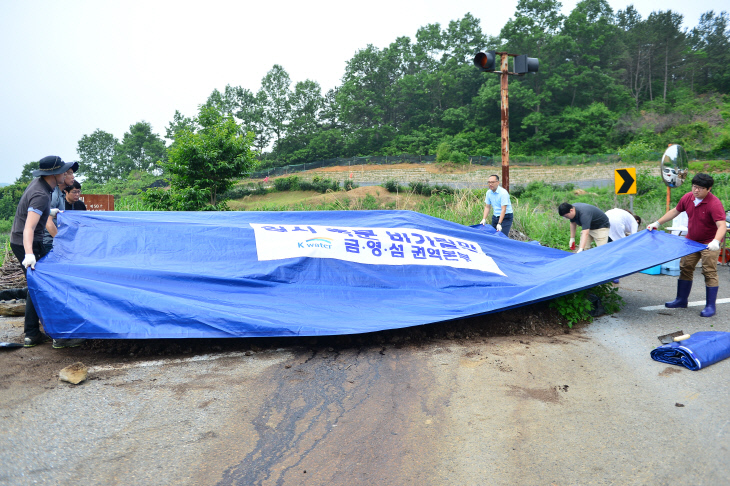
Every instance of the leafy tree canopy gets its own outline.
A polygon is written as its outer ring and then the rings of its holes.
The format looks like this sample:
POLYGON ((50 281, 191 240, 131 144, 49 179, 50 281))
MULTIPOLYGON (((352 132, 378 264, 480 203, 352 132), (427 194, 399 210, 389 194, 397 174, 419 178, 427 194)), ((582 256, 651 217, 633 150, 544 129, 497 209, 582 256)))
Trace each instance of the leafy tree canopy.
POLYGON ((169 151, 169 159, 161 164, 170 181, 170 189, 153 189, 143 194, 144 199, 159 209, 176 210, 226 210, 225 201, 220 198, 236 181, 252 171, 256 163, 251 147, 253 140, 252 132, 245 133, 232 117, 207 104, 202 106, 195 122, 198 128, 194 130, 186 128, 177 132, 175 142, 169 151))

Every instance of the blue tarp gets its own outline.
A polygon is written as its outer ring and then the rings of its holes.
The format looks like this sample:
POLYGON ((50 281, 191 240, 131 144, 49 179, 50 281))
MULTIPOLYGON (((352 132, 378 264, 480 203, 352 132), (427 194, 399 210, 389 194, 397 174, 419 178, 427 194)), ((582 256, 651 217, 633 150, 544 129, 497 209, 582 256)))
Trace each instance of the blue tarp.
POLYGON ((656 361, 675 365, 684 366, 691 370, 695 371, 713 364, 730 357, 730 332, 708 331, 694 333, 688 339, 663 345, 651 351, 650 356, 656 361))
POLYGON ((688 240, 656 231, 645 231, 595 249, 576 254, 499 237, 491 226, 472 228, 414 212, 389 211, 253 212, 61 212, 60 227, 53 250, 28 273, 29 288, 46 331, 54 338, 102 338, 131 339, 341 335, 377 331, 451 320, 514 308, 594 286, 697 251, 704 247, 688 240))

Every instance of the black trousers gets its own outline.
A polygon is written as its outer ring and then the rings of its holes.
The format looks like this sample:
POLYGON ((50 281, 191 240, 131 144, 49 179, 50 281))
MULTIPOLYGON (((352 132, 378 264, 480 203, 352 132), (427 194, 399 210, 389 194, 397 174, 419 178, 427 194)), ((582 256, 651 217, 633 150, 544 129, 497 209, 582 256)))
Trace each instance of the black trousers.
MULTIPOLYGON (((37 337, 40 333, 40 321, 35 307, 32 301, 30 292, 29 290, 26 299, 26 304, 24 326, 25 337, 37 337)), ((10 244, 12 250, 22 267, 27 280, 27 269, 22 264, 25 257, 25 250, 23 245, 10 244)), ((42 241, 33 241, 33 252, 37 261, 47 254, 44 248, 42 241)))

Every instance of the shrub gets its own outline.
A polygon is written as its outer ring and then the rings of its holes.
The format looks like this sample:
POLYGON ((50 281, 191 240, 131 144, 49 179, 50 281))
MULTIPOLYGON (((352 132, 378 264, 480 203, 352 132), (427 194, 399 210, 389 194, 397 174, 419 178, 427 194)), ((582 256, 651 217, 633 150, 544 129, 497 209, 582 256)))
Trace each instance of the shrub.
POLYGON ((299 185, 300 177, 293 175, 286 177, 282 178, 278 178, 274 180, 274 186, 276 190, 281 192, 286 191, 292 191, 299 190, 299 185))
POLYGON ((437 162, 447 162, 451 160, 451 145, 447 142, 443 142, 438 145, 436 152, 436 158, 437 162))
POLYGON ((650 159, 654 151, 648 144, 643 141, 633 141, 623 148, 619 150, 619 155, 624 162, 635 163, 641 162, 650 159))
POLYGON ((550 308, 555 308, 560 315, 566 319, 568 327, 572 328, 573 325, 579 322, 586 321, 590 322, 595 317, 605 314, 612 314, 619 311, 625 304, 622 298, 618 293, 617 289, 609 283, 605 283, 590 289, 586 289, 570 294, 563 295, 552 300, 548 304, 550 308))
POLYGON ((299 190, 305 191, 310 190, 315 191, 321 193, 325 193, 329 191, 333 191, 335 192, 340 190, 340 186, 339 182, 332 180, 315 176, 311 182, 305 181, 299 181, 299 190))
POLYGON ((469 162, 469 158, 466 154, 459 151, 455 151, 451 153, 450 160, 451 162, 461 164, 466 164, 469 162))
POLYGON ((405 187, 400 185, 399 185, 397 181, 392 179, 386 181, 386 182, 382 184, 382 187, 386 188, 390 193, 405 192, 409 189, 405 187))
POLYGON ((262 182, 257 182, 256 184, 250 183, 243 185, 238 185, 233 187, 224 193, 222 196, 223 199, 240 199, 247 196, 252 195, 266 195, 269 191, 264 187, 262 182))

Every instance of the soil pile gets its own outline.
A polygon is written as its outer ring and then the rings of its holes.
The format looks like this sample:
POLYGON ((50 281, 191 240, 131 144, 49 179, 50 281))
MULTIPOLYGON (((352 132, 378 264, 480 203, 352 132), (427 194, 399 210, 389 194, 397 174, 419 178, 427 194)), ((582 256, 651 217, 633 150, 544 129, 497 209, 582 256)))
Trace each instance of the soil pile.
POLYGON ((134 357, 169 356, 223 352, 248 351, 257 352, 262 350, 292 347, 323 348, 343 348, 381 346, 425 345, 436 340, 468 340, 498 336, 552 336, 570 333, 571 329, 561 323, 560 317, 554 309, 548 308, 545 302, 506 311, 459 320, 364 334, 337 336, 269 338, 136 340, 90 340, 75 350, 96 354, 121 355, 134 357))

